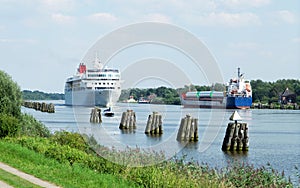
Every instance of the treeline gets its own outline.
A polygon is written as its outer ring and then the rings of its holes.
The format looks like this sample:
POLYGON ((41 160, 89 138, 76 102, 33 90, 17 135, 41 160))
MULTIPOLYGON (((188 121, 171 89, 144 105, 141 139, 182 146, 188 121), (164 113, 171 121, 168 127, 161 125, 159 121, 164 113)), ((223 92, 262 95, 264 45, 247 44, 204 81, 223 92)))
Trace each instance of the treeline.
POLYGON ((58 93, 46 93, 39 91, 35 91, 23 90, 22 93, 23 100, 64 100, 64 94, 58 93))
POLYGON ((300 80, 292 79, 284 79, 278 80, 275 82, 265 82, 259 79, 257 80, 252 80, 251 83, 252 88, 253 92, 252 91, 253 98, 253 102, 268 103, 277 103, 279 100, 279 98, 286 89, 288 87, 289 91, 296 94, 296 103, 300 104, 300 80))
POLYGON ((119 99, 119 101, 123 101, 127 100, 130 96, 137 100, 142 97, 150 100, 152 102, 150 103, 159 104, 170 104, 179 105, 181 104, 180 95, 188 91, 196 91, 194 90, 201 91, 213 90, 218 91, 224 91, 226 87, 222 84, 217 83, 210 86, 186 85, 182 88, 178 88, 176 89, 172 88, 168 88, 163 86, 156 88, 149 88, 145 89, 135 88, 123 90, 119 99))
MULTIPOLYGON (((218 91, 225 91, 226 89, 224 84, 217 83, 210 86, 186 85, 182 88, 175 89, 171 88, 164 87, 141 89, 137 88, 122 90, 122 92, 119 101, 123 101, 128 99, 131 95, 135 100, 137 100, 142 97, 146 98, 151 100, 151 103, 169 104, 173 104, 177 105, 181 104, 180 95, 188 91, 211 91, 209 90, 218 91)), ((275 82, 265 82, 259 79, 251 81, 253 102, 266 103, 270 104, 271 103, 278 103, 281 95, 285 91, 287 87, 291 93, 295 93, 297 97, 296 99, 296 103, 300 103, 300 80, 292 79, 282 79, 275 82)))

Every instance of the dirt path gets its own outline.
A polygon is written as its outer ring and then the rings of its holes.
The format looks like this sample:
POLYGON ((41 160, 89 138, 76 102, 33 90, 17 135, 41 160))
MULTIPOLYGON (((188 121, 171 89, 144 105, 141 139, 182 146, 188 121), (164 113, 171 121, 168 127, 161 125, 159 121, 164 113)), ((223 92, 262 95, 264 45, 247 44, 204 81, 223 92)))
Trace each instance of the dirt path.
MULTIPOLYGON (((32 183, 42 187, 53 188, 59 188, 59 187, 53 184, 46 181, 40 179, 33 176, 20 171, 19 170, 9 166, 1 162, 0 163, 0 168, 10 173, 18 176, 32 183)), ((7 184, 3 182, 0 181, 0 186, 1 188, 7 186, 7 184), (4 184, 1 184, 2 183, 4 184)), ((10 187, 12 186, 8 186, 8 188, 10 187)))
POLYGON ((13 188, 13 187, 9 185, 4 182, 0 181, 0 187, 3 188, 13 188))

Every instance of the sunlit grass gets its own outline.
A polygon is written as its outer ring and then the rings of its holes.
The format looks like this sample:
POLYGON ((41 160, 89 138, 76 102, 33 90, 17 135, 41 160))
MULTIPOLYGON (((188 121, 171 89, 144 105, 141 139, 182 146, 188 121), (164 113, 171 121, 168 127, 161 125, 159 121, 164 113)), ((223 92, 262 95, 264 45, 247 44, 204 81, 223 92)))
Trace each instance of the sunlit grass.
POLYGON ((53 183, 62 187, 116 187, 135 187, 134 183, 125 180, 120 177, 109 174, 104 174, 98 173, 93 170, 89 169, 78 164, 71 166, 66 163, 59 163, 58 161, 46 157, 33 151, 23 147, 18 144, 11 143, 0 141, 0 161, 27 173, 34 175, 34 176, 53 183))
POLYGON ((14 187, 23 188, 40 188, 40 186, 38 186, 15 175, 1 169, 0 170, 0 180, 14 187))

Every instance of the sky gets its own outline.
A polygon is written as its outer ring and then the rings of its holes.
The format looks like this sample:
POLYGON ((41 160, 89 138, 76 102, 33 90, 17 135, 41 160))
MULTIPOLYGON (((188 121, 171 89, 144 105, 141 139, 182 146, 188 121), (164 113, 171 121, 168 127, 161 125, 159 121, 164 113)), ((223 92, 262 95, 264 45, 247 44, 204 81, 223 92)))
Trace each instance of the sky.
MULTIPOLYGON (((63 92, 65 80, 74 74, 78 65, 83 59, 90 48, 100 39, 112 32, 128 25, 146 22, 154 22, 170 24, 183 29, 199 39, 207 48, 215 60, 225 81, 236 75, 236 67, 240 67, 246 78, 252 80, 275 81, 279 79, 300 79, 300 0, 294 0, 192 0, 188 1, 178 0, 128 0, 124 1, 118 0, 22 0, 0 0, 0 69, 9 74, 20 86, 22 90, 38 90, 46 92, 63 92)), ((141 63, 158 66, 156 62, 168 62, 174 65, 174 72, 182 68, 190 83, 199 85, 210 84, 214 80, 208 80, 205 73, 196 72, 190 59, 180 52, 172 48, 157 44, 144 44, 130 47, 117 54, 111 61, 111 65, 121 69, 124 74, 133 72, 126 69, 136 67, 134 63, 141 63)), ((138 80, 130 86, 148 87, 161 85, 165 84, 176 87, 185 84, 180 81, 176 84, 167 82, 165 78, 154 79, 150 77, 138 80)), ((96 54, 101 61, 101 50, 96 54)), ((126 74, 121 76, 126 79, 126 74)), ((168 69, 163 66, 161 69, 168 69)))

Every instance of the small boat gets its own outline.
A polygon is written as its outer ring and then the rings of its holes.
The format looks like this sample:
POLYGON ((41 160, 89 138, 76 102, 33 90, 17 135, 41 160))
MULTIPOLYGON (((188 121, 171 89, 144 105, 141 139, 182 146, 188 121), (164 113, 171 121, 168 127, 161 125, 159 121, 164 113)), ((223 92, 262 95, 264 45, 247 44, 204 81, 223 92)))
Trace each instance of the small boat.
POLYGON ((149 104, 150 102, 150 100, 146 99, 143 97, 141 97, 138 101, 139 104, 149 104))
POLYGON ((115 116, 114 115, 114 113, 111 109, 111 107, 109 107, 109 108, 104 110, 103 112, 104 116, 111 117, 115 116))

